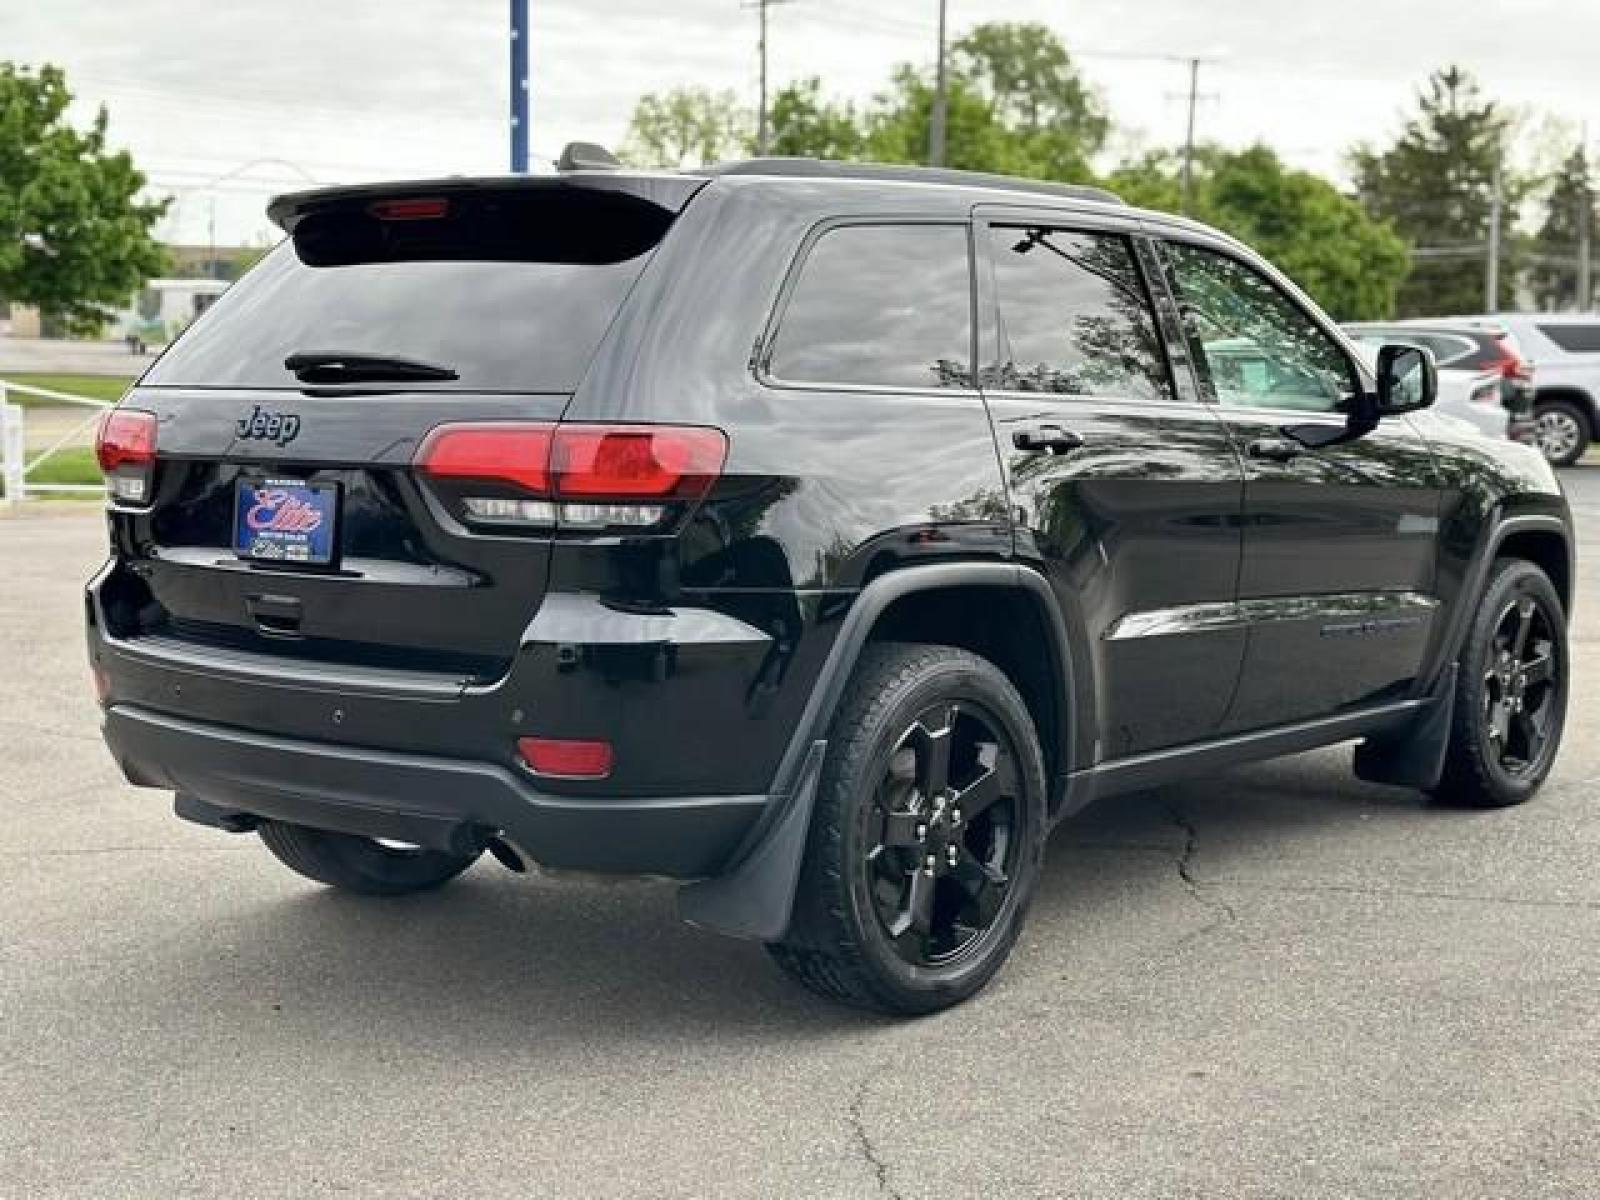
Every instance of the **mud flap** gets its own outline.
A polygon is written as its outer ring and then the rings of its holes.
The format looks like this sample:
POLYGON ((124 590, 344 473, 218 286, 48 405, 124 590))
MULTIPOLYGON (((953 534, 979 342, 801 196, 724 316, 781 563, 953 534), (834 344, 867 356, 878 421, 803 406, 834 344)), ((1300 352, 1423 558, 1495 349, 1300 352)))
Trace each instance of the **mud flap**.
POLYGON ((1357 745, 1354 754, 1354 772, 1360 778, 1369 782, 1429 790, 1437 786, 1441 778, 1450 737, 1459 665, 1453 663, 1442 674, 1426 709, 1417 719, 1399 730, 1367 738, 1357 745))
POLYGON ((827 743, 820 740, 813 743, 806 756, 789 803, 764 836, 728 873, 685 885, 678 891, 677 904, 680 917, 693 925, 726 935, 769 942, 781 939, 788 927, 827 743))

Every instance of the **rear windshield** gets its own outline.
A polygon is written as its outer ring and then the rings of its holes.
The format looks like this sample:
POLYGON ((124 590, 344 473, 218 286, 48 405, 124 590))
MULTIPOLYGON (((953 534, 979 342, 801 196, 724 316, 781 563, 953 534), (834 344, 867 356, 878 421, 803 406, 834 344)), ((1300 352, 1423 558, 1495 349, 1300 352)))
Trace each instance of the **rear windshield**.
POLYGON ((284 363, 290 355, 338 354, 398 358, 445 368, 459 377, 449 382, 419 385, 434 390, 569 392, 576 388, 615 316, 674 218, 672 212, 628 194, 552 188, 451 197, 438 203, 445 215, 394 220, 372 201, 310 215, 163 354, 143 382, 147 386, 297 388, 302 384, 284 363))

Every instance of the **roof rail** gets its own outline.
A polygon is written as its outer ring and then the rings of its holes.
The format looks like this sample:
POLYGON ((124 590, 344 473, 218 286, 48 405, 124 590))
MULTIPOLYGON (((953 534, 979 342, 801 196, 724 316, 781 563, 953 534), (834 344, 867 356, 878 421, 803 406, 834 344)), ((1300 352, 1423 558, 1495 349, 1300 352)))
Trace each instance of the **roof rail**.
POLYGON ((1125 204, 1122 198, 1109 190, 1097 187, 945 168, 830 160, 802 157, 770 156, 726 162, 695 170, 692 174, 716 176, 769 176, 795 178, 823 178, 920 183, 1033 193, 1108 204, 1125 204))

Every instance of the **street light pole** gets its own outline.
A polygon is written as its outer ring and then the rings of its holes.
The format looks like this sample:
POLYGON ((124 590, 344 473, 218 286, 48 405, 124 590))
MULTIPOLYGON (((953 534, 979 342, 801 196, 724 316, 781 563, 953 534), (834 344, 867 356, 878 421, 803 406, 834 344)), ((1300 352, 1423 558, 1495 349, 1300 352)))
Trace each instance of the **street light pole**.
POLYGON ((529 121, 528 54, 528 0, 510 0, 510 27, 509 49, 510 83, 510 168, 513 174, 523 174, 528 172, 529 121))
POLYGON ((946 18, 947 0, 938 0, 938 17, 936 77, 930 120, 929 147, 929 165, 936 167, 943 166, 945 160, 947 113, 946 18))

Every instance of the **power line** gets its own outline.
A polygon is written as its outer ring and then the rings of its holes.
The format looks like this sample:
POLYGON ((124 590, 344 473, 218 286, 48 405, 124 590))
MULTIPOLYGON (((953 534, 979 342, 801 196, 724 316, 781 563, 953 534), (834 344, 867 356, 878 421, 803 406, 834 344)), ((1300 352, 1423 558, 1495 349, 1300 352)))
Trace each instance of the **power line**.
MULTIPOLYGON (((80 93, 77 99, 90 104, 105 96, 115 100, 118 95, 161 106, 181 109, 190 117, 222 116, 258 120, 282 127, 286 114, 292 114, 296 126, 307 121, 347 127, 352 120, 414 122, 417 109, 360 103, 339 106, 305 101, 300 94, 286 92, 280 97, 264 94, 244 95, 149 84, 92 75, 76 75, 73 82, 95 84, 93 97, 80 93)), ((493 110, 491 99, 481 108, 450 107, 429 101, 427 118, 458 122, 490 120, 493 110)))

